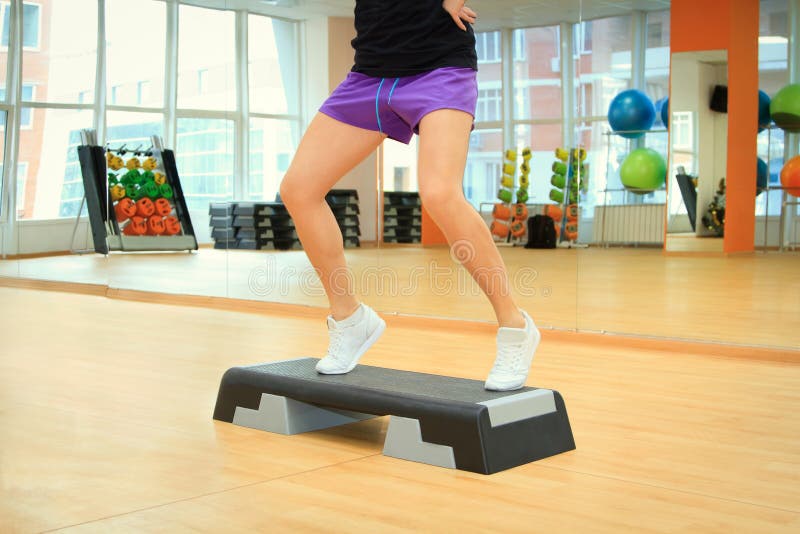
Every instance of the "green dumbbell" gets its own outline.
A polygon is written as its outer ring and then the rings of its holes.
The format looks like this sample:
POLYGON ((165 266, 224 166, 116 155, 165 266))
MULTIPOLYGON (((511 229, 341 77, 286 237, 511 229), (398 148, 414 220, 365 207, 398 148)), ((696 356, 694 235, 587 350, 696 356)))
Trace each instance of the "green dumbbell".
POLYGON ((152 181, 149 181, 144 183, 144 184, 141 188, 146 196, 152 199, 158 198, 161 194, 160 187, 152 181))
POLYGON ((139 184, 131 183, 126 186, 126 190, 127 196, 135 201, 137 201, 146 195, 143 189, 139 184))
POLYGON ((567 173, 567 167, 565 163, 556 161, 558 162, 553 162, 552 168, 552 172, 559 175, 565 176, 567 173))
POLYGON ((511 191, 507 189, 500 189, 498 192, 497 197, 499 200, 505 203, 509 203, 513 200, 513 195, 511 191))
POLYGON ((173 197, 173 190, 169 184, 165 183, 159 186, 158 185, 160 194, 165 198, 169 200, 173 197))
POLYGON ((553 174, 551 178, 551 185, 559 189, 563 189, 566 184, 566 178, 562 175, 557 174, 553 174))
POLYGON ((141 178, 143 183, 151 182, 155 183, 154 180, 155 176, 153 172, 149 171, 144 171, 146 172, 142 173, 141 178))
POLYGON ((529 197, 528 191, 525 189, 518 189, 517 192, 517 203, 526 203, 529 197))
POLYGON ((559 204, 562 204, 564 199, 564 194, 561 190, 553 189, 550 192, 549 197, 551 200, 559 204))

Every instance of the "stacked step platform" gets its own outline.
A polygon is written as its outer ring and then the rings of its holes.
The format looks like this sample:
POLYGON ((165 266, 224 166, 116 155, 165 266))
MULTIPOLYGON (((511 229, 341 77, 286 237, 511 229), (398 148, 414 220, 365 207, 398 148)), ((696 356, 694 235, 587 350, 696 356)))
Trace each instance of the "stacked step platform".
MULTIPOLYGON (((267 250, 296 250, 302 248, 292 219, 284 204, 279 199, 274 202, 258 202, 240 201, 211 203, 209 208, 211 233, 216 249, 267 250)), ((346 247, 360 247, 360 233, 358 196, 356 190, 332 190, 326 198, 334 213, 341 229, 346 247)))
POLYGON ((419 243, 421 239, 421 204, 418 192, 384 192, 384 216, 383 239, 384 243, 419 243))

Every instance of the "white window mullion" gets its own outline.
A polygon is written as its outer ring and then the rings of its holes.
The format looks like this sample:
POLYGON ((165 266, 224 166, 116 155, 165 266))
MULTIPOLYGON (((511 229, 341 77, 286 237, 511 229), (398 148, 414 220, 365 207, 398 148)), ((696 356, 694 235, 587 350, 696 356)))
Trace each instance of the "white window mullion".
POLYGON ((106 49, 105 0, 98 0, 98 25, 97 46, 96 69, 95 97, 94 102, 94 127, 97 137, 97 142, 102 145, 105 144, 106 128, 106 92, 107 82, 106 49))
POLYGON ((233 197, 246 198, 249 191, 249 139, 249 83, 248 60, 248 12, 244 10, 236 11, 236 36, 235 59, 237 106, 234 147, 234 166, 233 197))
POLYGON ((572 145, 574 141, 572 134, 575 130, 575 103, 574 96, 576 88, 580 82, 576 78, 576 74, 574 68, 574 30, 575 26, 571 23, 560 23, 560 34, 561 40, 560 45, 561 61, 562 83, 562 103, 563 131, 562 135, 563 141, 563 146, 568 147, 572 145))
POLYGON ((6 185, 3 189, 7 198, 5 216, 7 222, 5 240, 9 245, 4 248, 4 254, 9 252, 18 253, 18 240, 13 237, 17 235, 16 198, 17 163, 18 159, 21 115, 20 99, 22 92, 22 0, 11 0, 10 13, 8 58, 11 64, 7 79, 8 89, 8 101, 13 107, 7 119, 7 134, 6 142, 10 144, 7 148, 6 153, 8 157, 3 167, 4 178, 6 185))
POLYGON ((164 98, 166 111, 164 119, 164 136, 165 146, 175 149, 177 144, 177 91, 178 79, 179 13, 179 6, 177 0, 168 0, 166 4, 167 13, 166 18, 166 45, 164 98))
POLYGON ((514 49, 513 36, 513 30, 506 28, 500 32, 501 41, 502 81, 502 91, 503 111, 502 115, 503 129, 503 139, 504 147, 512 147, 514 144, 514 132, 511 126, 511 122, 514 117, 513 68, 513 53, 514 49))

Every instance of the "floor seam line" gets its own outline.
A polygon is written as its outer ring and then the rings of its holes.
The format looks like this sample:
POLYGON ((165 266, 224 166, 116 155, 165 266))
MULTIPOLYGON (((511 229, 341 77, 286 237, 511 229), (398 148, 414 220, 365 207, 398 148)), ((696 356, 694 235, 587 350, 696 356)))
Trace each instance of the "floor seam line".
POLYGON ((81 526, 125 516, 139 513, 210 496, 217 495, 232 491, 285 479, 291 477, 315 472, 324 469, 337 466, 380 455, 382 453, 375 453, 318 467, 267 479, 257 481, 217 491, 210 492, 141 508, 85 521, 81 522, 40 531, 40 534, 45 534, 55 532, 62 530, 81 526))

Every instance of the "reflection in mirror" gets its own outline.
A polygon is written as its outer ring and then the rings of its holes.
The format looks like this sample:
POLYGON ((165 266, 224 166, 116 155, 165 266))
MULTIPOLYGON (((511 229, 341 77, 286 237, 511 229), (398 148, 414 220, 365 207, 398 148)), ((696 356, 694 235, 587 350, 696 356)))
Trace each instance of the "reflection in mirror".
POLYGON ((672 85, 669 103, 670 132, 669 199, 665 251, 689 251, 721 252, 724 223, 725 187, 727 148, 727 50, 686 52, 672 54, 672 85))

